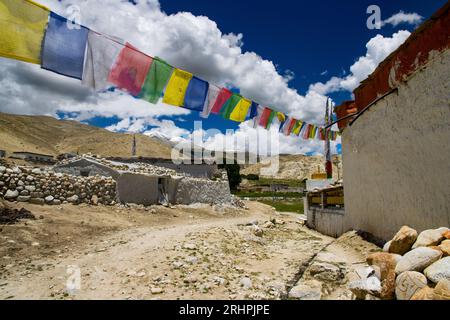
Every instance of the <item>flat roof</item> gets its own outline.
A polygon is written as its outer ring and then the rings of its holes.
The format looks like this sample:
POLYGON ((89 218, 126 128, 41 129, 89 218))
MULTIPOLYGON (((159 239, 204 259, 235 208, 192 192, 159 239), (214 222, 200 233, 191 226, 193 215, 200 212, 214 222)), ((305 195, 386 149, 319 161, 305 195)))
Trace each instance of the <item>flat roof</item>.
POLYGON ((53 158, 53 156, 51 155, 41 154, 30 152, 25 151, 22 151, 18 152, 14 152, 11 154, 26 154, 40 156, 50 157, 53 158))

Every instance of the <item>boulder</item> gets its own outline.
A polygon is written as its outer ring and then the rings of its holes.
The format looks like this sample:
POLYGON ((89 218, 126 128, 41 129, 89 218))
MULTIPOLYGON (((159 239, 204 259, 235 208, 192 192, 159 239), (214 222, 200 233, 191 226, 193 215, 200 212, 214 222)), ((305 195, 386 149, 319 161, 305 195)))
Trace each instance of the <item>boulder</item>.
POLYGON ((45 203, 49 204, 53 204, 54 197, 50 195, 44 198, 45 202, 45 203))
POLYGON ((31 197, 29 196, 19 196, 17 199, 18 202, 29 202, 29 201, 31 197))
POLYGON ((253 286, 251 279, 247 277, 245 277, 240 280, 240 282, 241 286, 245 289, 251 289, 253 286))
POLYGON ((30 203, 40 205, 44 205, 45 203, 45 199, 41 198, 31 198, 29 201, 30 203))
POLYGON ((450 240, 445 240, 439 245, 439 249, 443 252, 444 256, 450 256, 450 240))
POLYGON ((427 268, 426 268, 424 272, 427 278, 431 281, 435 283, 437 283, 441 280, 449 280, 450 282, 450 257, 446 257, 434 263, 427 268))
POLYGON ((378 252, 372 254, 367 257, 367 263, 372 266, 376 266, 380 268, 380 280, 384 280, 387 276, 391 270, 395 270, 397 264, 401 257, 400 255, 393 254, 382 252, 378 252))
POLYGON ((2 173, 6 172, 6 167, 2 166, 0 166, 0 173, 2 173))
POLYGON ((412 247, 414 249, 421 247, 435 246, 440 244, 442 240, 444 240, 445 239, 444 234, 450 229, 446 228, 441 228, 437 229, 432 229, 423 231, 418 237, 417 240, 412 247))
POLYGON ((396 296, 395 292, 396 286, 396 275, 395 270, 391 269, 385 279, 381 282, 381 289, 380 298, 384 300, 393 300, 396 296))
POLYGON ((427 278, 422 274, 418 272, 414 271, 406 271, 401 274, 397 277, 395 293, 396 293, 397 300, 410 300, 418 291, 427 286, 427 278))
POLYGON ((445 279, 440 281, 439 281, 434 290, 434 300, 450 300, 450 281, 445 279))
POLYGON ((442 257, 442 252, 429 248, 424 247, 420 247, 413 250, 404 255, 399 261, 395 269, 395 270, 398 275, 404 272, 409 271, 415 271, 422 272, 426 268, 431 265, 442 257))
POLYGON ((79 199, 80 198, 76 195, 74 195, 72 196, 68 198, 67 197, 67 201, 73 204, 74 204, 78 203, 79 199))
POLYGON ((450 230, 443 233, 444 238, 449 239, 450 239, 450 230))
POLYGON ((415 293, 410 300, 434 300, 434 289, 427 286, 426 286, 415 293))
POLYGON ((369 294, 377 296, 381 294, 381 283, 379 279, 375 277, 371 277, 367 279, 354 281, 349 283, 349 287, 350 291, 354 294, 357 300, 364 300, 367 295, 369 294))
POLYGON ((258 237, 263 237, 264 232, 262 228, 261 228, 257 225, 253 225, 252 228, 253 234, 258 237))
POLYGON ((309 271, 310 275, 316 279, 326 282, 332 283, 336 283, 340 282, 344 279, 345 275, 338 266, 329 263, 323 262, 315 262, 310 266, 309 271))
POLYGON ((9 190, 9 188, 4 196, 5 199, 8 200, 12 200, 16 199, 19 195, 19 191, 15 190, 9 190))
POLYGON ((314 281, 309 281, 302 284, 299 284, 294 287, 290 290, 288 295, 289 299, 296 300, 321 300, 322 295, 321 291, 322 285, 320 282, 316 281, 312 280, 314 281))
POLYGON ((403 255, 408 252, 416 241, 418 236, 417 231, 407 226, 403 226, 391 241, 389 248, 389 252, 396 254, 403 255))
POLYGON ((91 204, 97 206, 99 202, 98 196, 97 195, 93 195, 91 198, 91 204))
POLYGON ((53 201, 53 205, 61 205, 61 201, 58 199, 54 199, 53 201))

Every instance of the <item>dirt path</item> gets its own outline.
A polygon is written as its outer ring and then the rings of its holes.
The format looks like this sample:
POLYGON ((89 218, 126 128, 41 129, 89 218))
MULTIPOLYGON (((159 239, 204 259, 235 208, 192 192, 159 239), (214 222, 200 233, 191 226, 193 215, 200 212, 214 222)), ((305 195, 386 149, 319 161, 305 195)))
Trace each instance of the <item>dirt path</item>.
POLYGON ((304 227, 296 214, 280 215, 267 206, 257 203, 248 203, 249 210, 215 208, 210 206, 134 208, 78 207, 73 206, 43 207, 28 205, 24 206, 37 216, 38 220, 23 220, 15 225, 1 226, 0 239, 0 299, 215 299, 277 299, 286 293, 286 286, 295 276, 303 262, 307 261, 325 246, 332 242, 331 238, 319 234, 304 227), (71 290, 73 284, 78 284, 80 289, 71 290))

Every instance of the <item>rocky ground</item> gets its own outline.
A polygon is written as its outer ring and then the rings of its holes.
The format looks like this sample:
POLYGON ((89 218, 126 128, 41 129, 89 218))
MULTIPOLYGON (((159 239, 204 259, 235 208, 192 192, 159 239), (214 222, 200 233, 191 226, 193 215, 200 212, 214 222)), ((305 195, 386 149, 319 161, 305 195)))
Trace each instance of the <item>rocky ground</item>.
POLYGON ((249 201, 247 210, 228 207, 214 207, 203 205, 164 207, 110 207, 82 205, 39 206, 27 203, 9 204, 14 209, 26 208, 34 214, 36 220, 20 220, 17 224, 0 225, 0 299, 353 299, 351 292, 347 289, 348 277, 356 265, 365 263, 365 255, 380 249, 364 241, 354 233, 349 233, 337 240, 307 229, 298 215, 277 213, 270 207, 249 201))

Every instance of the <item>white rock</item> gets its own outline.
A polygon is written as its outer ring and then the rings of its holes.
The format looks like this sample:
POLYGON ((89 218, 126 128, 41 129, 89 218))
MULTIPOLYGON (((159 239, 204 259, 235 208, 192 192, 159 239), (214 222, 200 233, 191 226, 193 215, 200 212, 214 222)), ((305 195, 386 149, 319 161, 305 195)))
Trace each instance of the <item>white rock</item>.
POLYGON ((440 242, 445 239, 444 238, 443 234, 450 229, 446 228, 441 228, 437 229, 434 229, 426 230, 419 234, 419 235, 416 241, 412 247, 413 249, 421 247, 435 246, 440 244, 440 242))
POLYGON ((151 287, 151 293, 154 295, 162 294, 164 292, 162 288, 157 287, 153 287, 152 289, 151 287))
POLYGON ((422 274, 418 272, 412 271, 406 271, 399 275, 396 280, 396 287, 395 291, 397 300, 410 300, 414 294, 423 288, 427 286, 427 278, 422 274))
POLYGON ((245 277, 240 280, 240 282, 241 286, 245 289, 251 289, 253 285, 251 279, 247 277, 245 277))
POLYGON ((36 168, 32 170, 32 173, 35 174, 41 174, 41 170, 38 168, 36 168))
POLYGON ((10 200, 17 198, 19 195, 19 191, 15 190, 7 190, 7 191, 4 197, 5 199, 10 200))
POLYGON ((361 300, 365 298, 367 294, 375 295, 376 296, 380 294, 382 289, 380 280, 376 277, 375 278, 374 276, 367 279, 354 281, 350 283, 349 284, 349 288, 352 293, 356 296, 356 298, 361 300))
POLYGON ((53 203, 54 197, 52 196, 47 196, 46 198, 45 196, 45 201, 46 203, 51 204, 53 203))
POLYGON ((6 172, 6 167, 2 166, 0 166, 0 173, 2 173, 6 172))
POLYGON ((406 271, 415 271, 422 272, 426 268, 441 258, 442 254, 441 252, 430 248, 424 247, 420 247, 405 254, 398 262, 395 270, 396 274, 400 274, 406 271))
POLYGON ((296 286, 291 289, 288 295, 289 299, 298 300, 305 300, 303 301, 312 300, 321 300, 322 295, 320 287, 313 287, 303 284, 301 284, 296 286))
POLYGON ((197 246, 193 243, 187 243, 185 244, 184 244, 183 248, 189 250, 197 250, 197 246))
POLYGON ((427 268, 424 273, 431 282, 437 283, 441 280, 446 280, 450 281, 450 257, 446 257, 434 263, 427 268))

